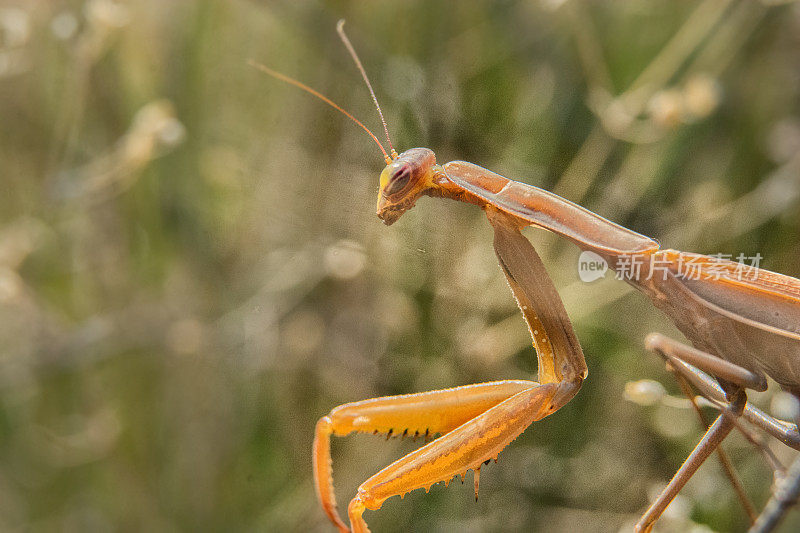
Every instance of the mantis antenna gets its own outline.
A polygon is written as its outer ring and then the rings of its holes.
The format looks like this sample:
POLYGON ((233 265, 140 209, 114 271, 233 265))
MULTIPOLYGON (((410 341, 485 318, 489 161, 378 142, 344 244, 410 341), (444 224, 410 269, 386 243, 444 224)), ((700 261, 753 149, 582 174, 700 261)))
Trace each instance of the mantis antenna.
POLYGON ((389 147, 392 159, 396 159, 398 155, 393 146, 390 138, 387 125, 373 89, 365 70, 356 52, 344 30, 345 19, 340 19, 337 24, 337 31, 353 59, 363 78, 368 88, 381 120, 389 147))
MULTIPOLYGON (((379 147, 387 164, 391 163, 392 159, 387 153, 385 149, 377 137, 362 123, 340 106, 316 90, 289 76, 273 70, 251 59, 247 62, 255 68, 274 78, 299 88, 304 91, 316 97, 340 112, 346 116, 367 132, 379 147)), ((391 152, 396 159, 397 155, 392 147, 391 152)), ((387 140, 388 138, 388 130, 387 132, 387 140)))

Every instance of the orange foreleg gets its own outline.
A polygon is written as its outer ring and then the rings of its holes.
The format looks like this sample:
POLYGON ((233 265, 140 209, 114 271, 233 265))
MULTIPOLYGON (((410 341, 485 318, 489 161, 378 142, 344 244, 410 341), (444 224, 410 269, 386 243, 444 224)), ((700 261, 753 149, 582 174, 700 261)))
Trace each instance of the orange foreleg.
POLYGON ((337 512, 333 490, 329 438, 331 434, 343 436, 353 432, 412 435, 431 435, 442 433, 442 437, 403 457, 366 481, 348 508, 353 531, 368 531, 361 515, 365 509, 378 509, 387 498, 444 481, 471 468, 477 470, 484 461, 493 458, 531 423, 553 412, 561 403, 556 393, 568 384, 540 384, 530 381, 498 381, 443 390, 366 400, 337 407, 319 421, 314 442, 314 475, 318 496, 327 515, 341 531, 349 531, 337 512))

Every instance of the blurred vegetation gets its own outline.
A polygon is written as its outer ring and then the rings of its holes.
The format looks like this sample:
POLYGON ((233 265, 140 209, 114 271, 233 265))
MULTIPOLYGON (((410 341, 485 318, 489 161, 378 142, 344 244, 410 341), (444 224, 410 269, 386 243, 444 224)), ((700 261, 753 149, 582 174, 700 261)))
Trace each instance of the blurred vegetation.
MULTIPOLYGON (((334 30, 342 17, 375 85, 398 149, 427 145, 442 162, 458 158, 551 190, 674 248, 707 253, 762 254, 764 268, 800 276, 800 5, 742 0, 589 2, 546 0, 457 3, 437 1, 18 1, 2 0, 0 15, 0 529, 10 531, 206 530, 332 531, 315 499, 309 457, 315 421, 338 403, 504 378, 529 378, 535 371, 535 353, 492 253, 491 232, 479 209, 427 198, 390 229, 373 215, 381 157, 363 132, 319 102, 246 66, 250 57, 294 76, 325 93, 373 127, 378 123, 366 90, 334 30)), ((626 531, 700 438, 694 413, 658 402, 646 407, 624 400, 625 383, 648 377, 679 393, 660 362, 641 347, 647 331, 677 332, 644 298, 613 278, 588 284, 577 281, 577 249, 543 232, 528 230, 561 292, 587 356, 590 375, 578 397, 555 415, 534 425, 483 471, 480 502, 474 503, 471 486, 438 486, 387 501, 383 510, 364 515, 376 531, 626 531)), ((660 531, 746 530, 747 519, 715 460, 701 468, 659 525, 660 531)), ((360 482, 414 446, 408 442, 355 435, 333 441, 337 495, 346 505, 360 482)), ((725 445, 759 509, 770 493, 771 472, 751 446, 736 434, 725 445)), ((781 397, 772 390, 752 400, 780 416, 781 397)), ((795 454, 773 442, 771 448, 787 464, 795 454)), ((798 530, 800 513, 794 511, 782 530, 798 530)))

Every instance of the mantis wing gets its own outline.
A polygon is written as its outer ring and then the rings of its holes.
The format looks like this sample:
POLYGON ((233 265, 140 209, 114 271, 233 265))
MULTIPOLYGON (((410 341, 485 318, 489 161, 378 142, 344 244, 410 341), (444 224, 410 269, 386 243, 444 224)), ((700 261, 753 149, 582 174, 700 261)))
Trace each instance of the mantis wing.
POLYGON ((800 280, 792 277, 716 257, 672 250, 664 250, 658 254, 656 262, 668 266, 669 270, 688 288, 697 296, 735 315, 754 322, 779 335, 792 337, 800 341, 800 280))
POLYGON ((765 372, 788 391, 800 394, 800 281, 791 277, 704 255, 665 250, 656 254, 655 264, 667 265, 670 275, 664 279, 659 272, 654 273, 653 280, 638 284, 649 293, 653 290, 669 297, 653 299, 654 303, 670 316, 681 331, 699 348, 716 354, 733 363, 758 373, 765 372))

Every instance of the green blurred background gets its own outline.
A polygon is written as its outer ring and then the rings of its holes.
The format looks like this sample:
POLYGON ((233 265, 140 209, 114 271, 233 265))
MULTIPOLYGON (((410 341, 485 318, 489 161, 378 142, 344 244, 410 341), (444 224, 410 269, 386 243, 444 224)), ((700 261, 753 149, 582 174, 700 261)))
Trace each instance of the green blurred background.
MULTIPOLYGON (((379 131, 369 95, 334 29, 342 17, 372 79, 398 150, 427 145, 441 161, 465 159, 518 180, 544 187, 675 248, 707 253, 763 255, 761 267, 800 276, 800 9, 797 4, 765 1, 401 1, 0 1, 0 8, 0 529, 7 531, 255 530, 332 531, 313 495, 310 453, 315 421, 338 404, 368 398, 535 374, 535 352, 491 250, 491 230, 478 208, 425 198, 395 226, 385 228, 373 213, 382 162, 374 143, 346 119, 302 92, 275 81, 247 65, 250 57, 316 87, 379 131)), ((695 414, 668 397, 626 401, 626 383, 647 378, 678 390, 659 360, 641 347, 647 331, 679 334, 643 297, 612 277, 588 285, 577 280, 577 248, 541 231, 527 230, 558 286, 585 350, 590 375, 579 395, 555 415, 535 424, 482 472, 480 500, 475 504, 470 483, 415 492, 364 515, 375 531, 627 531, 701 436, 695 414)), ((659 531, 742 531, 748 521, 715 459, 701 469, 659 525, 659 531)), ((415 446, 361 434, 332 442, 337 498, 345 506, 363 480, 415 446)), ((762 457, 736 434, 725 444, 758 508, 769 495, 771 474, 762 457)), ((751 398, 773 414, 785 414, 785 398, 771 391, 751 398)), ((771 448, 787 464, 795 454, 773 441, 771 448)), ((800 513, 793 513, 782 530, 800 528, 800 513)))

